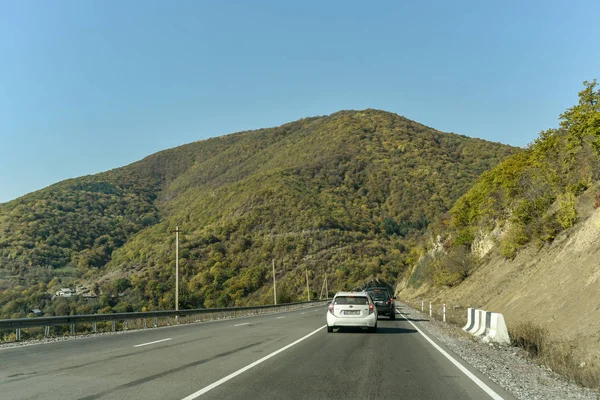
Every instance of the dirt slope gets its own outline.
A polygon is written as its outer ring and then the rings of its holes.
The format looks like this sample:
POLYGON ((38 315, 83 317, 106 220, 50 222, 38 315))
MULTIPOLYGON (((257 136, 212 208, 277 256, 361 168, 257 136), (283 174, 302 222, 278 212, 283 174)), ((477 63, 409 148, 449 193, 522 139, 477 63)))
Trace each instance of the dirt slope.
POLYGON ((491 311, 503 313, 509 326, 524 321, 531 321, 548 329, 551 340, 559 340, 574 349, 581 362, 600 362, 600 209, 594 209, 590 200, 583 198, 579 205, 580 222, 570 229, 560 234, 552 244, 540 249, 532 246, 520 252, 514 260, 507 260, 492 251, 483 264, 466 280, 455 288, 435 289, 424 287, 417 289, 400 289, 401 298, 412 300, 422 298, 435 303, 446 303, 452 305, 474 306, 491 311))

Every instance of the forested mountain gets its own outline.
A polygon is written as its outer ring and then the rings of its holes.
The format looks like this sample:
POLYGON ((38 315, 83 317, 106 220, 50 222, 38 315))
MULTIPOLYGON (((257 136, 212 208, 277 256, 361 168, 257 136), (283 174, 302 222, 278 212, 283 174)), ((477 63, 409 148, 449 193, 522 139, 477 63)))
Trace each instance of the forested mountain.
POLYGON ((78 313, 173 308, 175 226, 182 230, 180 241, 181 307, 223 306, 272 301, 271 259, 276 259, 279 302, 306 298, 305 269, 309 271, 312 295, 318 294, 325 272, 332 290, 347 289, 376 276, 393 281, 409 261, 406 249, 435 220, 440 219, 469 188, 478 176, 518 150, 504 145, 435 130, 394 114, 376 110, 338 112, 329 116, 308 118, 273 128, 242 132, 202 141, 159 152, 133 164, 107 172, 65 181, 0 205, 0 308, 2 317, 19 317, 38 307, 48 314, 78 313), (50 299, 51 292, 80 283, 101 296, 97 299, 50 299))

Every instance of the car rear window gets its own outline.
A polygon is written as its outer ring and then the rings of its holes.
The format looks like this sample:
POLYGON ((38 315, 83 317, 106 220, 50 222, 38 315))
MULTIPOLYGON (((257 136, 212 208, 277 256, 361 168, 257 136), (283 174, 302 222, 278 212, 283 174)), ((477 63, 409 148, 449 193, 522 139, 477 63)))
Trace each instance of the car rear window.
POLYGON ((364 305, 368 305, 369 301, 367 297, 363 296, 339 296, 334 299, 334 304, 342 305, 351 304, 364 305))
POLYGON ((369 291, 369 293, 373 299, 378 299, 376 300, 382 299, 386 299, 388 298, 388 294, 387 291, 381 290, 376 290, 372 291, 369 291))

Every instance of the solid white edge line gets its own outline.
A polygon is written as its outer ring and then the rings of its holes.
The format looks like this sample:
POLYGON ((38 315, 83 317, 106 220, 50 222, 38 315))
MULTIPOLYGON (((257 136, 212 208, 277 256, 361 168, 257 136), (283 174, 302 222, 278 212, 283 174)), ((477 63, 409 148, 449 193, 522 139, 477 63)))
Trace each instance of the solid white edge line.
POLYGON ((303 341, 321 330, 327 326, 325 324, 319 328, 286 346, 250 364, 215 382, 186 397, 181 400, 191 400, 195 399, 200 396, 217 387, 239 375, 248 370, 258 365, 280 353, 303 341))
POLYGON ((167 339, 163 339, 151 342, 141 344, 137 345, 132 346, 134 347, 140 347, 153 344, 162 342, 172 340, 172 338, 165 338, 167 339))
POLYGON ((284 316, 278 316, 280 317, 276 317, 276 319, 281 319, 286 317, 284 316))
POLYGON ((301 312, 300 315, 306 314, 306 312, 301 312))
POLYGON ((397 312, 403 317, 435 348, 450 361, 470 379, 493 399, 496 400, 504 400, 503 398, 471 372, 438 345, 430 338, 425 334, 411 321, 403 313, 396 309, 397 312))
POLYGON ((247 322, 245 323, 235 324, 234 327, 242 326, 244 325, 248 325, 251 323, 247 322))

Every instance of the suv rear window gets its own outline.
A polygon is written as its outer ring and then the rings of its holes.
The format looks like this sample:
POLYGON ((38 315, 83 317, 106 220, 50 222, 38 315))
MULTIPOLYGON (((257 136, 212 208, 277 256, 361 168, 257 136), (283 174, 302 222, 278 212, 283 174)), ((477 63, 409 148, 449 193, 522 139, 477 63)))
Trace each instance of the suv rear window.
POLYGON ((377 299, 377 300, 388 299, 388 292, 383 290, 376 290, 374 291, 369 291, 369 293, 374 300, 377 299))
POLYGON ((392 296, 390 294, 386 289, 366 289, 365 292, 369 293, 373 299, 373 300, 378 299, 376 300, 386 299, 392 296))
POLYGON ((369 301, 367 297, 363 296, 339 296, 334 299, 334 304, 343 305, 351 304, 352 305, 356 304, 357 305, 368 305, 369 301))

